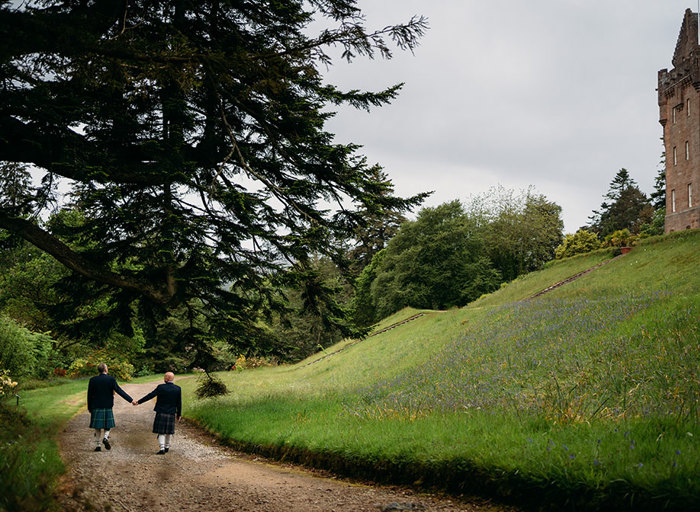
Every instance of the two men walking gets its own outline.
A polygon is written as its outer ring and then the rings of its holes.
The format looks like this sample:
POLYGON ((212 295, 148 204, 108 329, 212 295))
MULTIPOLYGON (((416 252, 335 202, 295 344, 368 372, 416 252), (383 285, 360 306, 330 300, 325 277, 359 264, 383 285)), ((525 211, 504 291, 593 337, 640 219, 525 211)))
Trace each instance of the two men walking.
POLYGON ((110 431, 115 425, 113 412, 114 394, 119 394, 122 398, 135 406, 156 398, 156 404, 154 408, 156 412, 152 432, 158 434, 158 440, 160 449, 157 453, 161 455, 168 452, 175 429, 175 423, 181 419, 182 404, 181 399, 181 388, 173 383, 174 375, 171 371, 164 374, 164 384, 160 384, 150 393, 138 400, 134 399, 121 389, 114 378, 108 374, 108 366, 102 362, 98 367, 99 374, 91 378, 88 385, 88 409, 91 415, 90 428, 94 429, 96 444, 95 451, 101 451, 102 443, 107 450, 111 450, 111 444, 109 439, 110 431))

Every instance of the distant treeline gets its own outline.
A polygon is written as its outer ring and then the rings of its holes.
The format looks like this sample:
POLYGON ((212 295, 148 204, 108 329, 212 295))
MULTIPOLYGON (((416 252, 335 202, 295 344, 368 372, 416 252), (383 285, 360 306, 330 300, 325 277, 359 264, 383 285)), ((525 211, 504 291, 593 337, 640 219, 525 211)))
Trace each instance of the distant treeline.
MULTIPOLYGON (((348 336, 361 336, 370 325, 406 306, 429 309, 461 307, 523 274, 540 269, 550 260, 597 249, 601 246, 630 245, 636 237, 663 233, 663 200, 651 201, 641 192, 624 168, 615 177, 599 211, 593 213, 590 224, 564 237, 560 206, 533 190, 515 191, 500 187, 462 202, 457 200, 421 209, 413 221, 396 212, 368 217, 353 239, 337 242, 341 260, 317 254, 300 265, 294 279, 269 276, 273 295, 266 291, 256 299, 266 312, 255 323, 255 329, 240 327, 248 335, 244 342, 224 336, 215 328, 219 319, 202 314, 206 302, 190 308, 195 299, 164 311, 151 309, 147 301, 139 300, 124 308, 115 289, 80 279, 50 256, 27 243, 8 238, 0 259, 0 333, 5 349, 0 352, 0 366, 15 376, 45 377, 51 374, 76 376, 89 375, 98 362, 104 360, 123 378, 168 369, 180 371, 196 367, 212 370, 228 369, 254 359, 271 362, 299 360, 348 336)), ((78 209, 65 209, 52 216, 48 222, 58 232, 90 221, 78 209)), ((67 235, 65 240, 77 246, 80 241, 67 235)))

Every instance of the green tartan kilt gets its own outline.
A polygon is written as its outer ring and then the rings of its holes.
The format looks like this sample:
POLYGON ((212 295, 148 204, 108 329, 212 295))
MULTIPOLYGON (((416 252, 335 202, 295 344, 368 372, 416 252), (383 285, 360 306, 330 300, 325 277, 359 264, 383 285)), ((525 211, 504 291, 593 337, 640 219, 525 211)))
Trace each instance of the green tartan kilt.
POLYGON ((90 428, 99 429, 110 429, 115 426, 115 422, 112 409, 95 409, 91 411, 90 428))
POLYGON ((175 426, 176 418, 174 414, 168 414, 156 412, 156 415, 154 419, 153 428, 152 432, 158 434, 175 434, 175 426))

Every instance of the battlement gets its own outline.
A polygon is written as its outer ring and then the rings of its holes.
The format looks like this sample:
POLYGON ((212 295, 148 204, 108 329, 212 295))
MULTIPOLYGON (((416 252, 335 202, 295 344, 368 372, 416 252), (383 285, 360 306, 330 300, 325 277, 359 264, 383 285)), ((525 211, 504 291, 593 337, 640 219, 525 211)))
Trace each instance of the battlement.
POLYGON ((663 69, 658 72, 658 83, 659 105, 663 103, 676 94, 678 86, 683 87, 690 83, 700 92, 700 45, 698 41, 698 14, 687 8, 677 41, 672 61, 674 68, 670 71, 663 69))

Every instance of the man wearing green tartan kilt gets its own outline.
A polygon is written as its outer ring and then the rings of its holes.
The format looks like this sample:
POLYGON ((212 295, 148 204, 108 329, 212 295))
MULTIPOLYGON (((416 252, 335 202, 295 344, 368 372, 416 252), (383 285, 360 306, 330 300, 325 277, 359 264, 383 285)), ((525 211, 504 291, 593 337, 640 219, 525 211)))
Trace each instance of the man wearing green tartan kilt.
POLYGON ((121 389, 114 378, 108 374, 108 366, 104 363, 100 363, 98 366, 99 375, 92 377, 89 382, 87 396, 87 407, 91 415, 89 427, 93 429, 96 442, 96 446, 94 451, 100 452, 102 443, 108 451, 112 448, 109 438, 110 432, 115 425, 114 416, 112 411, 114 403, 114 393, 118 394, 128 402, 132 402, 132 398, 127 393, 121 389))
POLYGON ((160 448, 157 454, 162 455, 169 451, 172 436, 175 431, 175 423, 180 420, 182 408, 181 395, 181 388, 173 383, 174 375, 171 371, 164 374, 164 383, 157 386, 156 389, 139 400, 133 402, 134 406, 140 404, 157 397, 155 408, 156 414, 153 425, 153 433, 157 434, 160 448))

